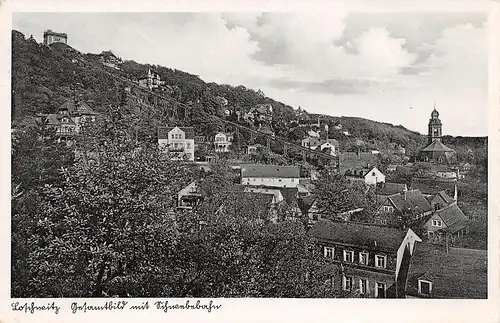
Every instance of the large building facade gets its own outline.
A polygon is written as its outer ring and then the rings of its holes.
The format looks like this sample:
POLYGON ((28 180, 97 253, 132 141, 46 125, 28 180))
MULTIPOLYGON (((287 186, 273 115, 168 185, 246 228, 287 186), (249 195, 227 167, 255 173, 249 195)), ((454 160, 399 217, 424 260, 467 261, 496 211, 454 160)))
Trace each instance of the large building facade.
POLYGON ((428 124, 428 139, 427 146, 420 150, 418 157, 420 161, 440 163, 441 164, 449 164, 455 160, 455 151, 452 149, 444 145, 441 140, 442 138, 442 123, 439 117, 439 112, 434 108, 431 114, 431 118, 428 124))
POLYGON ((58 33, 52 31, 52 30, 49 30, 45 31, 43 36, 44 38, 44 44, 45 46, 49 46, 50 44, 58 42, 62 43, 67 44, 67 34, 65 33, 58 33))
POLYGON ((158 143, 161 150, 168 153, 173 160, 181 160, 194 161, 194 129, 191 127, 158 127, 158 143))

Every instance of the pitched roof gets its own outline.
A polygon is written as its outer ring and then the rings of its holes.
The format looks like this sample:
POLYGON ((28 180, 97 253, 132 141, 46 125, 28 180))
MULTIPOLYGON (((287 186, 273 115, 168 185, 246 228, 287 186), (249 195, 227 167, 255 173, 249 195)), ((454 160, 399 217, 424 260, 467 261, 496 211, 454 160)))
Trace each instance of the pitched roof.
MULTIPOLYGON (((168 133, 176 127, 158 127, 158 139, 168 139, 168 133)), ((177 127, 185 133, 185 138, 188 139, 194 139, 194 128, 192 127, 177 127)))
POLYGON ((446 231, 450 231, 454 232, 462 228, 468 221, 468 219, 461 210, 456 203, 453 203, 435 212, 439 216, 440 216, 443 221, 447 227, 446 231))
POLYGON ((382 187, 382 188, 377 190, 377 194, 382 195, 391 195, 403 192, 403 191, 407 190, 407 185, 403 183, 399 183, 385 182, 382 187))
POLYGON ((37 114, 37 117, 41 118, 46 124, 51 125, 60 125, 63 123, 60 121, 64 118, 67 118, 67 122, 64 123, 67 124, 75 124, 73 120, 71 119, 69 115, 59 114, 37 114))
POLYGON ((424 278, 432 283, 432 293, 427 297, 434 298, 462 298, 466 299, 477 298, 487 298, 487 250, 478 250, 451 248, 448 253, 441 247, 425 243, 418 243, 415 247, 414 253, 411 259, 406 286, 406 295, 418 296, 418 278, 424 278))
POLYGON ((74 101, 76 100, 67 100, 66 102, 59 106, 59 107, 58 111, 65 110, 70 114, 94 115, 98 114, 97 113, 93 111, 93 109, 86 103, 82 101, 76 102, 74 101))
POLYGON ((299 178, 299 166, 287 166, 265 165, 242 165, 241 172, 241 177, 247 178, 248 177, 278 178, 299 178))
POLYGON ((454 152, 454 150, 446 146, 439 140, 434 140, 434 141, 420 151, 429 152, 454 152))
POLYGON ((448 204, 450 204, 454 202, 454 199, 452 198, 448 195, 446 193, 443 189, 442 191, 439 191, 437 195, 438 195, 448 204))
POLYGON ((419 190, 409 190, 409 191, 401 193, 391 195, 387 197, 399 211, 418 211, 422 213, 425 212, 432 211, 432 208, 430 204, 427 200, 419 190))
POLYGON ((358 247, 366 249, 384 251, 393 253, 397 251, 407 232, 391 227, 345 221, 337 222, 326 220, 319 220, 312 228, 310 232, 317 240, 324 242, 339 243, 358 247))
POLYGON ((287 204, 291 204, 296 201, 297 201, 298 193, 298 189, 297 187, 291 188, 293 187, 288 187, 286 188, 279 188, 283 196, 285 201, 287 204))

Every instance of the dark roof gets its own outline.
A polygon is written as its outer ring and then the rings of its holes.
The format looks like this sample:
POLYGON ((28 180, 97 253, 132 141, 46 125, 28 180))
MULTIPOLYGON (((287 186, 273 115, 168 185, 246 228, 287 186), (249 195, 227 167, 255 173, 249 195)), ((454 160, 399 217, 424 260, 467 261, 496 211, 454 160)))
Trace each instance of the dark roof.
POLYGON ((443 189, 442 191, 440 191, 436 194, 438 195, 448 204, 450 204, 454 202, 454 199, 452 198, 448 195, 446 193, 443 189))
POLYGON ((297 200, 298 194, 298 190, 295 186, 294 188, 289 187, 291 188, 286 187, 288 188, 279 188, 280 191, 283 196, 285 201, 287 204, 291 204, 295 201, 297 200))
MULTIPOLYGON (((158 127, 158 139, 168 139, 168 134, 171 130, 175 128, 176 127, 158 127)), ((177 127, 184 132, 185 132, 186 139, 194 139, 194 128, 192 127, 177 127)))
POLYGON ((391 227, 345 221, 337 222, 326 220, 320 220, 314 224, 311 230, 311 234, 320 241, 325 242, 344 244, 372 250, 379 250, 393 253, 397 251, 407 232, 391 227))
POLYGON ((264 165, 242 165, 241 170, 241 176, 245 178, 250 177, 276 178, 299 178, 299 166, 286 166, 264 165))
POLYGON ((416 178, 412 178, 411 188, 414 189, 418 189, 424 194, 435 195, 440 191, 444 189, 448 189, 450 190, 454 188, 455 182, 445 181, 420 179, 416 178))
POLYGON ((432 207, 422 193, 418 190, 409 190, 409 191, 397 194, 391 195, 387 197, 392 203, 398 211, 417 211, 420 213, 432 211, 432 207))
POLYGON ((377 194, 384 195, 391 195, 403 192, 403 191, 407 190, 407 185, 403 183, 399 183, 385 182, 381 188, 377 190, 377 194))
POLYGON ((61 120, 66 117, 68 121, 66 124, 75 124, 73 120, 71 119, 69 115, 59 114, 37 114, 37 118, 38 117, 43 120, 46 124, 51 125, 58 125, 62 124, 61 120))
POLYGON ((359 156, 353 152, 344 152, 340 154, 339 162, 340 164, 340 169, 341 173, 345 173, 346 169, 360 169, 367 168, 367 166, 377 166, 378 160, 377 155, 369 153, 360 153, 359 156))
POLYGON ((446 146, 439 140, 434 140, 434 141, 420 151, 427 152, 454 152, 454 150, 446 146))
POLYGON ((405 166, 397 165, 396 167, 396 171, 403 174, 407 174, 411 173, 411 169, 410 168, 405 166))
POLYGON ((455 298, 487 298, 487 250, 479 250, 451 248, 448 253, 441 247, 425 243, 417 243, 411 260, 407 278, 406 291, 406 295, 418 296, 418 279, 421 278, 432 282, 432 293, 427 297, 434 298, 444 298, 448 299, 455 298))
POLYGON ((446 226, 446 231, 449 231, 453 233, 459 230, 464 227, 467 222, 468 224, 468 219, 461 210, 455 202, 441 209, 434 212, 441 217, 446 226))
POLYGON ((60 106, 59 107, 58 111, 64 110, 68 111, 69 114, 92 115, 96 115, 97 113, 93 111, 93 109, 86 103, 82 101, 76 102, 74 101, 76 100, 68 100, 60 106))
POLYGON ((298 205, 302 212, 308 212, 311 207, 316 199, 316 197, 313 193, 309 195, 298 199, 298 205))

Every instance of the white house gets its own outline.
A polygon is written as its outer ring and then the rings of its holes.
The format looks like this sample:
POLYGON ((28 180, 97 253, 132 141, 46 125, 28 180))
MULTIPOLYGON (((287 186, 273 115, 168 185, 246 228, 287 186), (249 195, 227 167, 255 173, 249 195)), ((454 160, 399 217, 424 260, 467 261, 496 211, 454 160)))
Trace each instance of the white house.
POLYGON ((364 175, 365 183, 369 185, 375 185, 378 183, 384 183, 385 181, 385 175, 379 170, 375 167, 374 167, 364 175))
POLYGON ((325 142, 319 146, 319 149, 322 151, 328 150, 332 156, 335 156, 335 152, 336 146, 329 142, 325 142))
POLYGON ((352 169, 348 169, 345 173, 347 180, 352 181, 363 181, 369 185, 375 185, 378 183, 385 183, 385 175, 379 170, 375 167, 365 168, 361 170, 352 169))
POLYGON ((307 133, 308 136, 311 137, 319 138, 320 136, 320 131, 318 130, 317 132, 313 130, 309 130, 307 133))
POLYGON ((264 165, 242 165, 241 170, 241 184, 245 185, 279 187, 296 187, 299 183, 300 174, 298 166, 286 166, 264 165))
POLYGON ((158 127, 158 144, 161 149, 169 154, 173 160, 183 160, 194 161, 194 131, 193 127, 179 127, 158 127))
POLYGON ((231 144, 233 140, 233 134, 229 133, 226 133, 220 132, 215 135, 214 140, 215 151, 218 152, 229 152, 229 147, 231 144))

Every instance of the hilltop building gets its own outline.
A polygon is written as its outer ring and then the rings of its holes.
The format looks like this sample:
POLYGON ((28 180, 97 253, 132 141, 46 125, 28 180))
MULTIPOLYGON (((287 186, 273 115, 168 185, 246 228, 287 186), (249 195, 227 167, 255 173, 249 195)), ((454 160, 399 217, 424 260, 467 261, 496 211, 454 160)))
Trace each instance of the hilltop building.
POLYGON ((194 131, 193 127, 179 127, 158 127, 158 142, 160 149, 166 152, 170 155, 172 159, 177 160, 183 160, 194 161, 194 131))
POLYGON ((65 33, 61 33, 53 32, 53 31, 49 29, 50 30, 45 31, 43 35, 44 41, 44 45, 47 46, 57 42, 67 44, 67 34, 65 33))
POLYGON ((454 160, 455 154, 454 150, 446 146, 441 142, 442 134, 442 124, 439 118, 439 112, 434 108, 431 114, 431 118, 428 125, 428 142, 427 146, 420 150, 418 157, 420 161, 440 163, 441 164, 449 164, 454 160))
POLYGON ((166 84, 165 83, 164 81, 161 81, 159 74, 151 71, 149 68, 147 73, 138 79, 139 86, 147 88, 151 90, 158 88, 162 85, 166 84))

